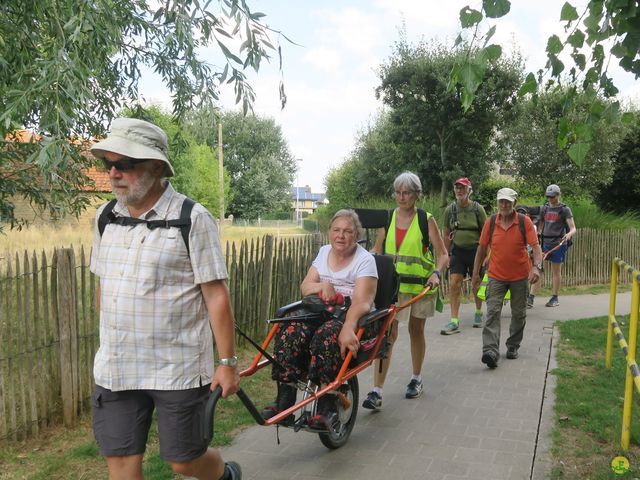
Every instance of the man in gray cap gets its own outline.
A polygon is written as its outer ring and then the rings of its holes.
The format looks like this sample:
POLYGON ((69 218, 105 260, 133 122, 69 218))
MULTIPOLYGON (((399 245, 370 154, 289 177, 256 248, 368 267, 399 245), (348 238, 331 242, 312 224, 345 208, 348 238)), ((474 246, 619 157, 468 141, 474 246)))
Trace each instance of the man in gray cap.
POLYGON ((109 136, 92 147, 91 152, 101 160, 109 176, 116 199, 98 209, 91 259, 91 271, 100 277, 100 346, 94 361, 95 392, 92 397, 94 432, 101 454, 106 457, 110 480, 143 480, 142 462, 154 408, 157 412, 160 455, 169 462, 174 472, 199 479, 216 480, 241 479, 240 467, 234 462, 225 463, 217 450, 209 448, 203 432, 204 408, 211 391, 219 385, 225 398, 239 390, 239 377, 235 352, 234 321, 226 280, 227 272, 214 219, 203 206, 176 192, 165 178, 175 175, 168 157, 168 138, 162 129, 146 121, 127 118, 114 119, 109 136), (213 335, 219 359, 217 369, 213 363, 213 335))
MULTIPOLYGON (((576 234, 576 228, 571 209, 566 205, 560 202, 561 194, 560 187, 554 183, 547 187, 545 194, 548 202, 540 208, 538 227, 542 241, 542 250, 545 254, 545 259, 551 263, 552 277, 552 296, 544 306, 554 307, 559 305, 558 295, 561 283, 561 266, 565 261, 571 238, 576 234)), ((534 284, 527 300, 527 308, 533 308, 535 294, 540 284, 534 284)))
POLYGON ((497 193, 498 213, 491 216, 484 224, 475 258, 472 279, 473 288, 477 290, 480 285, 480 270, 490 249, 490 256, 488 268, 488 285, 486 289, 487 318, 483 331, 483 352, 481 361, 492 369, 498 367, 502 308, 505 295, 510 289, 511 320, 509 332, 510 336, 506 341, 507 350, 506 359, 516 359, 519 355, 518 351, 522 340, 526 321, 526 298, 529 282, 534 283, 538 281, 540 275, 542 255, 535 229, 531 220, 526 216, 515 211, 517 200, 517 193, 509 188, 502 188, 497 193), (527 245, 532 246, 534 265, 530 264, 527 245))

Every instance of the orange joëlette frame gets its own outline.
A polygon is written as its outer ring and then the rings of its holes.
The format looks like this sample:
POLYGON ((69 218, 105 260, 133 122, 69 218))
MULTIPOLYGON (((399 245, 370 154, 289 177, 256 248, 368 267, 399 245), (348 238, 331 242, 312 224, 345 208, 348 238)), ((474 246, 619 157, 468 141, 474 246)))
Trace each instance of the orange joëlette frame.
MULTIPOLYGON (((348 368, 353 356, 352 352, 348 352, 335 380, 296 404, 272 417, 264 420, 264 425, 272 425, 277 424, 291 414, 314 401, 331 390, 336 390, 347 380, 358 374, 372 364, 375 359, 387 331, 389 330, 397 312, 403 310, 419 300, 432 289, 432 285, 427 285, 421 292, 400 306, 392 305, 387 309, 382 309, 388 311, 373 348, 368 358, 354 367, 348 368)), ((240 377, 246 377, 250 376, 270 363, 269 359, 263 359, 263 354, 259 351, 255 356, 250 366, 246 369, 240 372, 240 377)), ((275 323, 271 328, 261 346, 262 350, 266 350, 273 339, 280 324, 275 323)), ((364 331, 364 327, 359 327, 356 334, 359 341, 362 336, 364 331)), ((346 402, 346 397, 341 401, 346 402)))

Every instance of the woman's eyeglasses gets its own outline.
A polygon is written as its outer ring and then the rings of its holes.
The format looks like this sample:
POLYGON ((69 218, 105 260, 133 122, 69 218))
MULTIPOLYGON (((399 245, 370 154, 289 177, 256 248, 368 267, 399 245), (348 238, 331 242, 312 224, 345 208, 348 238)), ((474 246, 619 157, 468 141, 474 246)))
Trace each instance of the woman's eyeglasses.
POLYGON ((135 169, 136 165, 149 161, 149 159, 125 159, 113 162, 105 159, 102 159, 103 166, 108 173, 112 168, 116 168, 116 170, 121 171, 130 171, 135 169))
POLYGON ((407 197, 411 195, 416 192, 410 191, 395 191, 394 193, 396 197, 407 197))

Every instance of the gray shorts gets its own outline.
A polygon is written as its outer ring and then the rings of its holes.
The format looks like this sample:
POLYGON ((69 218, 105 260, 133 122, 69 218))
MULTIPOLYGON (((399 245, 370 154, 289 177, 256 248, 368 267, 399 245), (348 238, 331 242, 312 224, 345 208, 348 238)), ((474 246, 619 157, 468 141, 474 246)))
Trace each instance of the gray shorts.
POLYGON ((160 447, 160 456, 167 461, 184 463, 202 456, 208 448, 208 443, 204 438, 204 408, 210 394, 210 385, 192 389, 172 391, 152 390, 131 390, 114 392, 97 385, 92 398, 94 434, 102 456, 125 456, 143 454, 145 450, 154 407, 157 411, 157 422, 160 447))

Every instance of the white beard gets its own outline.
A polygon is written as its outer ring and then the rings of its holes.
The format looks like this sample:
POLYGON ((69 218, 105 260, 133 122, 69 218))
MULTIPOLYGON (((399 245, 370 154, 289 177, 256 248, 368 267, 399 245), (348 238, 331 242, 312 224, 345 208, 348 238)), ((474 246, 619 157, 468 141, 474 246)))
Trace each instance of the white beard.
MULTIPOLYGON (((144 172, 138 177, 136 181, 128 185, 128 192, 124 193, 120 192, 114 188, 113 190, 117 200, 123 206, 135 205, 141 202, 146 196, 153 186, 156 180, 156 178, 150 169, 145 168, 144 172)), ((117 186, 118 181, 111 180, 112 187, 117 186)))

